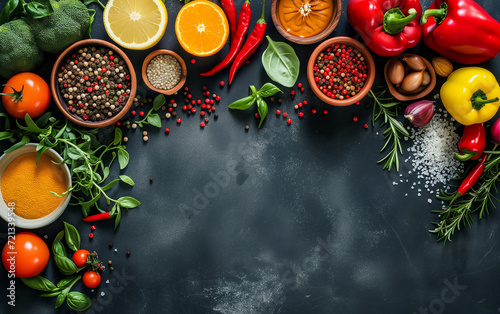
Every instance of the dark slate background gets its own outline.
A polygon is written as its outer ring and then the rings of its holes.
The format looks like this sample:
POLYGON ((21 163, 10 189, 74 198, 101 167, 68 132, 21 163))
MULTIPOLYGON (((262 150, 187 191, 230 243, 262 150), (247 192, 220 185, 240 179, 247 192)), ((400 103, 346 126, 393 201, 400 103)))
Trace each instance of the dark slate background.
MULTIPOLYGON (((112 196, 132 195, 142 202, 141 206, 124 214, 116 232, 111 221, 97 222, 94 240, 89 240, 90 224, 82 222, 80 209, 70 207, 53 225, 33 231, 40 236, 47 235, 49 246, 65 220, 80 229, 83 248, 98 252, 103 261, 112 260, 116 271, 103 273, 101 286, 92 293, 79 282, 74 289, 91 295, 93 305, 88 313, 497 313, 500 301, 498 233, 499 217, 494 208, 488 218, 476 222, 472 228, 465 227, 445 247, 428 231, 437 217, 430 211, 439 207, 438 202, 424 190, 420 198, 410 186, 417 174, 406 174, 411 165, 403 165, 403 176, 410 182, 395 186, 391 183, 400 177, 395 171, 389 173, 375 162, 383 156, 378 152, 384 142, 379 125, 371 127, 371 101, 365 98, 358 107, 336 108, 321 103, 306 85, 306 63, 315 45, 292 45, 301 61, 301 74, 297 82, 302 82, 307 89, 291 100, 288 88, 284 88, 283 104, 269 103, 269 115, 259 131, 252 111, 230 112, 226 105, 248 93, 248 84, 260 86, 269 80, 258 59, 268 44, 263 43, 249 64, 238 72, 233 86, 220 88, 218 82, 228 78, 228 69, 210 78, 200 78, 199 73, 208 69, 224 57, 227 47, 219 54, 190 63, 192 57, 180 47, 174 33, 174 21, 182 2, 167 0, 168 27, 160 43, 148 51, 124 50, 133 62, 139 77, 143 60, 153 49, 164 48, 178 52, 188 64, 188 85, 195 98, 201 98, 202 84, 223 98, 216 108, 220 118, 199 129, 199 114, 189 117, 177 109, 184 122, 179 126, 171 119, 162 121, 162 127, 172 128, 167 137, 161 129, 147 128, 150 140, 145 144, 138 130, 124 132, 129 138, 130 165, 122 172, 136 180, 135 188, 120 186, 111 192, 112 196), (292 106, 303 99, 309 102, 303 119, 299 119, 292 106), (282 117, 277 118, 274 113, 278 108, 289 113, 294 122, 289 127, 282 117), (326 108, 330 111, 326 117, 320 112, 326 108), (310 111, 313 107, 319 110, 314 116, 310 111), (131 251, 131 257, 124 256, 126 249, 131 251)), ((6 298, 8 283, 5 271, 0 277, 0 313, 53 313, 55 298, 38 298, 39 293, 16 281, 16 308, 8 307, 6 298)), ((332 36, 345 35, 360 39, 348 22, 344 11, 348 1, 343 0, 342 18, 332 36)), ((92 4, 97 11, 92 37, 110 40, 104 31, 101 9, 92 4)), ((272 24, 269 0, 266 5, 267 33, 275 40, 284 41, 272 24)), ((499 4, 493 0, 478 0, 495 19, 500 20, 499 4)), ((377 73, 375 87, 384 84, 382 70, 387 58, 375 57, 377 73)), ((42 275, 56 282, 61 276, 51 260, 42 275)), ((48 80, 55 57, 48 57, 38 73, 48 80)), ((422 54, 430 60, 436 54, 422 44, 409 51, 422 54)), ((252 27, 260 16, 261 2, 252 0, 252 27)), ((500 61, 494 60, 481 65, 498 74, 500 61)), ((150 97, 155 97, 139 78, 139 92, 150 97)), ((5 244, 7 224, 0 223, 1 245, 5 244)), ((102 130, 105 137, 113 132, 112 127, 102 130)), ((428 100, 439 91, 440 81, 428 100)), ((55 312, 68 312, 64 305, 55 312)), ((431 0, 422 0, 424 10, 431 0)), ((120 173, 115 167, 111 177, 120 173)), ((183 104, 183 96, 174 97, 183 104)), ((237 9, 244 2, 236 0, 237 9)))

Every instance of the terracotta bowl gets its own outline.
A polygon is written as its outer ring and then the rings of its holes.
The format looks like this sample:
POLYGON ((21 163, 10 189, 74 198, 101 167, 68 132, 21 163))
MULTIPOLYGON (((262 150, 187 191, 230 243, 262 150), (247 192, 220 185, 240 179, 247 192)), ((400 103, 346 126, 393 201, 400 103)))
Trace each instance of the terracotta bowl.
POLYGON ((311 53, 307 67, 307 79, 312 90, 319 99, 328 104, 335 106, 346 106, 354 104, 364 98, 372 86, 375 78, 375 64, 372 55, 365 46, 353 38, 340 36, 342 37, 334 37, 324 41, 311 53), (319 90, 314 79, 314 66, 317 56, 328 47, 335 44, 345 44, 358 50, 363 56, 367 65, 367 79, 363 87, 356 95, 349 98, 341 100, 328 97, 319 90))
POLYGON ((339 22, 341 14, 342 6, 341 0, 332 0, 334 6, 332 18, 330 22, 326 28, 320 33, 316 35, 309 37, 301 37, 290 34, 280 23, 278 12, 278 5, 280 0, 273 0, 271 7, 271 14, 273 22, 276 28, 280 34, 288 40, 295 43, 304 45, 316 43, 324 39, 330 35, 334 30, 339 22))
POLYGON ((185 63, 183 59, 176 53, 170 50, 160 49, 161 50, 156 50, 150 53, 145 59, 143 63, 142 70, 142 77, 147 86, 153 91, 167 95, 171 95, 175 93, 185 84, 187 77, 187 68, 185 63), (168 90, 164 90, 155 88, 149 81, 146 73, 147 67, 152 59, 159 55, 170 55, 176 58, 179 63, 181 67, 181 78, 178 84, 172 88, 168 90))
POLYGON ((390 82, 388 78, 388 74, 389 66, 395 59, 402 59, 403 57, 415 55, 414 54, 410 54, 402 54, 392 58, 387 62, 384 68, 384 76, 390 92, 395 98, 401 101, 409 101, 422 98, 429 94, 434 88, 436 84, 436 76, 435 71, 432 65, 429 61, 422 57, 425 63, 431 77, 431 81, 429 85, 425 89, 418 93, 414 94, 403 94, 397 91, 396 86, 390 82))
POLYGON ((129 110, 134 100, 136 94, 137 86, 136 74, 133 66, 126 54, 116 46, 106 41, 97 39, 86 39, 77 42, 70 46, 62 52, 56 61, 52 69, 50 82, 52 95, 60 111, 72 122, 79 125, 91 128, 97 128, 107 126, 113 124, 121 119, 129 110), (103 46, 113 51, 120 56, 121 60, 125 62, 130 74, 130 94, 128 100, 120 112, 108 119, 96 121, 85 120, 79 116, 73 114, 68 111, 68 106, 61 94, 57 80, 57 73, 63 63, 65 63, 71 53, 76 50, 86 46, 103 46))

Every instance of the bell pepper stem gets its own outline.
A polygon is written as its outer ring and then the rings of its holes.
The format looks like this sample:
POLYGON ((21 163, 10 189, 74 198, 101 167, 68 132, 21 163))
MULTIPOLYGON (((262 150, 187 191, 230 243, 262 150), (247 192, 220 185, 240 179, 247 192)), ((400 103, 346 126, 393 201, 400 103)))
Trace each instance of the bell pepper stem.
POLYGON ((11 88, 14 91, 11 93, 0 93, 0 95, 11 96, 14 103, 17 103, 18 101, 22 101, 23 97, 24 84, 22 87, 20 91, 18 91, 11 86, 6 84, 3 84, 3 86, 7 86, 11 88))
POLYGON ((439 9, 432 9, 426 10, 423 14, 421 19, 421 23, 424 24, 428 22, 428 17, 434 17, 435 20, 438 25, 446 18, 448 12, 448 6, 446 3, 442 3, 439 9))
POLYGON ((472 107, 476 110, 480 110, 485 104, 496 102, 500 100, 499 97, 496 97, 491 99, 487 99, 487 96, 482 90, 478 90, 472 95, 471 99, 472 107))
POLYGON ((405 16, 403 12, 398 8, 394 8, 387 11, 384 15, 383 27, 385 32, 392 35, 397 34, 403 31, 406 25, 413 21, 417 16, 417 12, 414 8, 408 9, 408 16, 405 16))
POLYGON ((454 154, 454 158, 459 161, 464 162, 470 160, 472 157, 477 156, 477 151, 475 154, 471 152, 467 152, 469 153, 461 153, 463 154, 456 153, 454 154))

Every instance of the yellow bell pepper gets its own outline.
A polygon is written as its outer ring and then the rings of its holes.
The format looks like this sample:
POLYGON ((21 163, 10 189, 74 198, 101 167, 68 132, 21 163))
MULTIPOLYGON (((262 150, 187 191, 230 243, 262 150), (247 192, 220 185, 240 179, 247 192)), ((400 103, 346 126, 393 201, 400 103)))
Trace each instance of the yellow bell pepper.
POLYGON ((500 95, 500 87, 494 75, 489 71, 483 68, 477 67, 464 67, 453 72, 442 86, 440 92, 442 102, 447 110, 455 120, 464 125, 469 125, 479 123, 483 123, 494 117, 498 110, 500 105, 499 99, 500 95))

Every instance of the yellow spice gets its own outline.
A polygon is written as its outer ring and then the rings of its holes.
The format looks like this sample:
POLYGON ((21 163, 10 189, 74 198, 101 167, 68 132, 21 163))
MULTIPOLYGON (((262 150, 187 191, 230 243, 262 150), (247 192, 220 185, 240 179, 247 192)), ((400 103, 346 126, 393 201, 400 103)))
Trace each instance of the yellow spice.
POLYGON ((1 192, 5 203, 13 202, 15 205, 14 213, 18 216, 28 219, 35 219, 43 217, 49 214, 58 207, 63 198, 51 194, 52 191, 60 195, 68 189, 68 184, 63 172, 63 166, 55 165, 50 157, 44 154, 40 158, 37 167, 36 162, 36 152, 23 154, 17 157, 8 165, 3 174, 0 181, 1 192))

